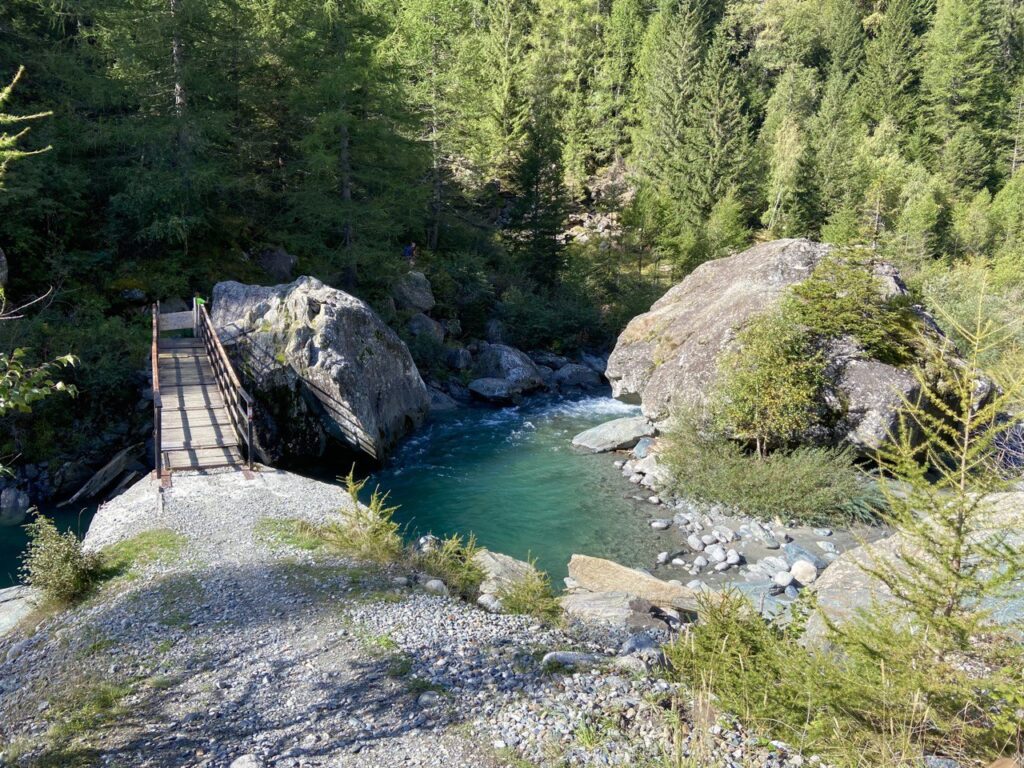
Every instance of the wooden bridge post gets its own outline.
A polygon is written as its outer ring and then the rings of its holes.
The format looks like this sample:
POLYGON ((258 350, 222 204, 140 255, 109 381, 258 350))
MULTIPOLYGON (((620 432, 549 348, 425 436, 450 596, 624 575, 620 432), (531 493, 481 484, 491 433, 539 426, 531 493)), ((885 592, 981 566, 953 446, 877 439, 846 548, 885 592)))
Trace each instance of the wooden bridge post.
POLYGON ((158 300, 152 307, 152 318, 153 334, 151 352, 152 378, 152 389, 154 409, 154 429, 153 433, 154 445, 154 463, 157 479, 163 481, 162 430, 162 402, 160 390, 159 371, 159 325, 160 305, 158 300))

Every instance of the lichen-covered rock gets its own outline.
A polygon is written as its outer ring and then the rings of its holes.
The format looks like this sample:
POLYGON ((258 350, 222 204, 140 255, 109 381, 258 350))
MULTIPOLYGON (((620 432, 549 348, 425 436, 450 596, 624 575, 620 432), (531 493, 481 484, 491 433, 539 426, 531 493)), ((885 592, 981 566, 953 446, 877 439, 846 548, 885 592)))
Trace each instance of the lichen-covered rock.
MULTIPOLYGON (((736 255, 704 263, 656 302, 648 312, 634 318, 620 336, 605 372, 617 398, 642 405, 643 414, 656 423, 667 419, 680 407, 705 407, 716 390, 719 360, 744 326, 757 316, 776 306, 786 290, 808 278, 817 264, 830 252, 832 246, 803 239, 787 239, 760 244, 736 255)), ((805 436, 807 442, 830 444, 847 443, 868 454, 885 441, 895 425, 901 397, 915 398, 921 388, 909 370, 873 359, 851 339, 841 339, 825 349, 827 384, 822 404, 825 427, 805 436)), ((880 263, 873 269, 886 296, 906 295, 906 289, 892 265, 880 263)), ((936 343, 944 343, 941 333, 926 312, 918 311, 925 335, 936 343)))
POLYGON ((436 303, 430 282, 422 272, 410 271, 401 277, 392 288, 392 296, 398 309, 416 312, 426 312, 432 309, 436 303))
POLYGON ((244 285, 233 281, 214 286, 212 319, 223 341, 232 349, 245 382, 258 402, 256 425, 257 449, 264 463, 322 456, 330 438, 380 459, 406 434, 423 422, 431 401, 407 347, 365 302, 310 277, 302 277, 292 283, 270 287, 244 285))

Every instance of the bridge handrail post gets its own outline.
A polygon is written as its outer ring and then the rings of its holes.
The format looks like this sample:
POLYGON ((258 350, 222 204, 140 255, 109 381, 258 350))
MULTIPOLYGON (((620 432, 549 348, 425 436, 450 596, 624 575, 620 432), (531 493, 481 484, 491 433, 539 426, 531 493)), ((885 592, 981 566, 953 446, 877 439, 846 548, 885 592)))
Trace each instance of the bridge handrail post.
POLYGON ((154 465, 158 481, 163 479, 162 434, 162 400, 160 391, 159 370, 159 325, 160 305, 158 301, 153 304, 152 311, 152 322, 153 334, 151 350, 152 382, 152 387, 154 410, 154 465))

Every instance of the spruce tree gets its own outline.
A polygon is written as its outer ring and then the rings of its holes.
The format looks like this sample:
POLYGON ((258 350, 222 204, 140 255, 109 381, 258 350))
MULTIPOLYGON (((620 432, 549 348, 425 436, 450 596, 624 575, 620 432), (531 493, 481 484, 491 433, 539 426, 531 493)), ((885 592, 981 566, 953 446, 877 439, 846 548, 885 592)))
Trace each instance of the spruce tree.
POLYGON ((642 0, 612 0, 610 13, 603 33, 602 46, 604 54, 599 64, 592 96, 595 113, 595 139, 599 163, 609 164, 616 158, 630 155, 630 136, 636 120, 636 97, 635 86, 638 54, 642 43, 646 21, 642 0))
MULTIPOLYGON (((704 46, 702 18, 694 2, 667 3, 650 22, 641 56, 642 93, 640 99, 641 116, 637 139, 639 162, 645 176, 666 200, 677 201, 689 192, 689 160, 692 155, 689 145, 693 128, 691 121, 695 116, 693 102, 699 87, 704 46)), ((698 223, 692 219, 684 223, 692 226, 698 223)))
POLYGON ((863 72, 858 84, 858 99, 863 117, 873 126, 888 118, 903 132, 911 127, 918 111, 917 90, 919 75, 917 58, 921 43, 918 32, 921 16, 921 0, 888 0, 875 38, 867 42, 863 72))
POLYGON ((679 202, 685 214, 693 220, 704 220, 714 205, 730 190, 734 190, 740 200, 747 201, 756 184, 757 165, 752 150, 750 118, 747 114, 740 84, 737 64, 732 55, 729 33, 724 24, 719 26, 712 39, 702 70, 700 85, 692 105, 692 131, 687 162, 689 193, 679 202))
POLYGON ((959 152, 974 151, 963 146, 967 141, 976 141, 987 149, 992 145, 997 119, 1002 115, 998 105, 1003 92, 998 43, 988 26, 991 20, 985 17, 990 5, 983 0, 939 0, 932 27, 927 35, 923 55, 922 87, 929 111, 929 129, 938 144, 944 148, 959 135, 959 152), (965 126, 969 133, 962 133, 965 126))

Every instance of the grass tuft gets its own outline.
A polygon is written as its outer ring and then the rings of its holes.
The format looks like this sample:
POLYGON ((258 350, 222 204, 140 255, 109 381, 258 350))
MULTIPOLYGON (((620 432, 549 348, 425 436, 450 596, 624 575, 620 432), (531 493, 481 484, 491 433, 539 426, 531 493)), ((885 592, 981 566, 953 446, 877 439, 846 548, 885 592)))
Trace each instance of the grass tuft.
POLYGON ((555 622, 561 615, 561 608, 551 586, 550 578, 547 573, 536 569, 535 560, 530 560, 532 569, 522 578, 502 586, 496 595, 501 601, 503 610, 509 613, 533 616, 544 621, 555 622))
POLYGON ((485 577, 485 573, 475 560, 475 555, 479 551, 474 534, 464 538, 456 534, 441 540, 428 550, 414 554, 416 563, 421 569, 445 582, 449 589, 467 599, 474 599, 485 577))
POLYGON ((778 451, 760 459, 745 452, 741 446, 703 430, 692 415, 679 415, 668 437, 668 448, 662 455, 673 476, 673 490, 683 496, 706 502, 718 502, 737 507, 745 513, 759 517, 792 519, 805 524, 848 524, 854 522, 877 523, 882 500, 872 481, 855 465, 853 452, 848 449, 801 447, 789 452, 778 451))

